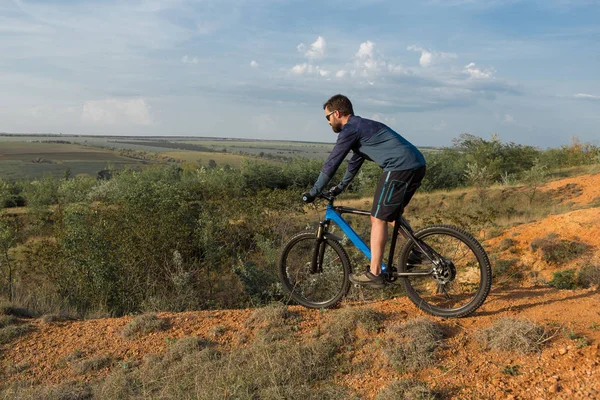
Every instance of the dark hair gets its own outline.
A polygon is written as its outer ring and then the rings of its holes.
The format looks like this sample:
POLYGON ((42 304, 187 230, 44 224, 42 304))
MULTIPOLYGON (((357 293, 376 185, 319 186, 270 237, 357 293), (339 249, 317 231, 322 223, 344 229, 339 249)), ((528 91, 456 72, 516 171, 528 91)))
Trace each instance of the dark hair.
POLYGON ((327 108, 331 111, 338 110, 342 116, 350 115, 354 115, 353 107, 351 101, 345 96, 341 94, 338 94, 333 96, 323 104, 323 109, 327 108))

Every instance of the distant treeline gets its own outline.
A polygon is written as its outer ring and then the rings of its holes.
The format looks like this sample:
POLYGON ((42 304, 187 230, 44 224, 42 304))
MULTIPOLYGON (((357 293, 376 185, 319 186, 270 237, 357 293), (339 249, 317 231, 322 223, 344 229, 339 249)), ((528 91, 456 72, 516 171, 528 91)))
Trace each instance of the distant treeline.
POLYGON ((142 146, 157 147, 175 149, 196 151, 207 152, 217 152, 217 150, 207 147, 195 144, 175 142, 163 140, 155 141, 147 141, 137 140, 135 141, 113 141, 116 143, 132 144, 142 146))

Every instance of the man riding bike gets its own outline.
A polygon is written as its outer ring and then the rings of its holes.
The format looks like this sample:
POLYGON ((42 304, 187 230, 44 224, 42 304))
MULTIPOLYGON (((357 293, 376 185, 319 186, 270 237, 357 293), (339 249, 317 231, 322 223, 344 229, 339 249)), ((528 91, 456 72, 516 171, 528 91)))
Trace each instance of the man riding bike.
POLYGON ((350 281, 354 283, 379 288, 384 287, 384 280, 381 275, 381 267, 387 236, 387 224, 396 221, 401 215, 419 186, 425 174, 426 162, 421 152, 403 137, 382 123, 354 115, 352 104, 346 96, 339 94, 333 96, 323 105, 325 116, 334 132, 339 134, 336 143, 326 161, 316 182, 311 190, 303 195, 303 200, 308 203, 313 202, 318 194, 322 192, 348 154, 352 149, 353 155, 349 161, 347 170, 341 182, 329 190, 335 195, 340 194, 350 183, 356 175, 365 160, 373 161, 383 169, 375 192, 371 213, 371 266, 364 272, 350 275, 350 281))

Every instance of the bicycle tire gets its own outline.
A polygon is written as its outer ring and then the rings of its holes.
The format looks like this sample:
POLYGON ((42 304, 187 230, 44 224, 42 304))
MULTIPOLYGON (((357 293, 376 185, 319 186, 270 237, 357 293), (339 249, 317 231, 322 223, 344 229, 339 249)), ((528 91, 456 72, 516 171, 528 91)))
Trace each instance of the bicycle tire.
POLYGON ((322 243, 322 250, 323 263, 321 272, 310 272, 313 267, 312 252, 317 242, 315 233, 300 233, 291 238, 285 246, 281 254, 278 271, 283 287, 292 300, 299 304, 308 308, 330 308, 336 306, 348 292, 350 288, 349 276, 351 269, 348 255, 340 243, 333 239, 324 239, 322 243))
MULTIPOLYGON (((487 254, 481 245, 472 235, 457 227, 450 225, 434 225, 422 229, 413 234, 416 238, 426 243, 447 260, 451 261, 455 276, 447 283, 440 283, 431 276, 411 277, 401 277, 401 282, 408 297, 419 309, 436 316, 447 318, 458 318, 468 316, 481 306, 489 293, 492 282, 492 270, 487 254)), ((414 272, 431 268, 431 261, 422 256, 420 261, 422 265, 416 264, 412 261, 410 267, 408 263, 412 250, 417 247, 411 239, 404 243, 400 253, 399 272, 414 272)))

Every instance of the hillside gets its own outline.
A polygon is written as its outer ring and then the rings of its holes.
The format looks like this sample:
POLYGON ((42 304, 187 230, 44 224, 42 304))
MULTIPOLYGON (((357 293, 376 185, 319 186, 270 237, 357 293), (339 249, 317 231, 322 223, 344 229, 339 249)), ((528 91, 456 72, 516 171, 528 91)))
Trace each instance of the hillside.
MULTIPOLYGON (((307 395, 280 393, 293 378, 282 381, 275 376, 295 367, 289 361, 282 370, 276 370, 279 354, 275 346, 289 346, 289 354, 316 341, 337 343, 334 370, 323 374, 326 379, 312 379, 313 389, 326 390, 331 385, 344 388, 356 398, 373 399, 394 380, 408 378, 423 383, 442 398, 473 399, 544 399, 548 398, 585 399, 600 398, 600 294, 595 286, 587 289, 559 290, 546 285, 555 272, 580 268, 585 265, 600 265, 600 173, 555 181, 541 188, 564 198, 571 211, 511 227, 484 244, 511 261, 511 271, 522 269, 523 278, 520 287, 498 278, 488 299, 478 311, 469 317, 457 320, 444 320, 425 315, 404 297, 382 301, 346 302, 338 309, 323 312, 293 306, 284 312, 268 314, 259 310, 225 310, 157 314, 168 324, 164 328, 129 339, 123 338, 122 331, 134 317, 78 321, 19 318, 22 323, 30 325, 30 331, 0 347, 2 381, 14 384, 2 394, 8 399, 21 382, 27 386, 34 382, 54 394, 49 398, 65 398, 55 393, 80 393, 82 398, 91 397, 87 385, 110 376, 110 389, 106 384, 94 389, 95 398, 115 398, 119 392, 141 398, 176 398, 152 389, 153 381, 177 381, 180 375, 193 372, 182 355, 180 369, 175 369, 172 359, 160 374, 147 366, 167 355, 178 339, 197 336, 230 360, 222 369, 210 371, 216 382, 233 382, 222 377, 235 370, 236 357, 246 354, 255 362, 247 367, 273 376, 273 394, 257 398, 299 398, 307 395), (401 323, 423 317, 440 324, 444 331, 444 339, 436 344, 435 359, 433 365, 415 370, 393 368, 394 361, 390 357, 390 348, 401 343, 395 335, 401 323), (527 352, 487 350, 479 339, 481 330, 492 326, 505 317, 534 322, 545 329, 547 334, 540 342, 540 351, 527 352), (143 388, 133 394, 124 390, 127 373, 135 375, 143 388), (373 310, 375 327, 364 322, 355 310, 373 310), (82 360, 103 359, 110 360, 95 368, 80 368, 82 360), (352 318, 357 319, 347 335, 341 339, 336 336, 352 318), (565 254, 550 253, 549 243, 569 254, 559 263, 554 259, 565 254), (140 371, 154 371, 159 378, 146 378, 140 371), (70 392, 62 385, 67 385, 80 391, 70 392), (168 375, 177 370, 179 375, 168 375)), ((180 392, 191 398, 253 398, 223 393, 206 394, 197 382, 195 392, 180 392)), ((312 363, 308 369, 318 369, 318 363, 312 363)), ((23 395, 36 397, 25 390, 23 395)))

